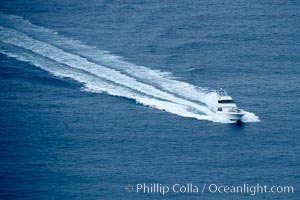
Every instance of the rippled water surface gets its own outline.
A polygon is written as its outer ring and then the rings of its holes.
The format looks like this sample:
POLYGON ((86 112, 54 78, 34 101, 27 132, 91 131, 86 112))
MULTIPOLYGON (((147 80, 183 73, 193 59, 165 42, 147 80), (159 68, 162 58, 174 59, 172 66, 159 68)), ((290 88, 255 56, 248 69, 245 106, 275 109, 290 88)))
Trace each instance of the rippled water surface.
POLYGON ((207 184, 232 185, 293 185, 294 194, 255 194, 256 199, 297 199, 299 184, 299 96, 300 53, 299 18, 299 2, 295 1, 170 1, 33 1, 5 1, 0 2, 0 173, 0 199, 155 199, 164 198, 187 199, 253 199, 251 194, 224 194, 210 193, 207 189, 202 193, 189 193, 147 194, 125 191, 125 185, 130 184, 134 186, 139 183, 170 185, 178 183, 184 185, 191 183, 200 186, 207 184), (239 126, 217 118, 212 111, 217 97, 210 91, 224 86, 237 102, 238 106, 247 111, 243 124, 239 126))

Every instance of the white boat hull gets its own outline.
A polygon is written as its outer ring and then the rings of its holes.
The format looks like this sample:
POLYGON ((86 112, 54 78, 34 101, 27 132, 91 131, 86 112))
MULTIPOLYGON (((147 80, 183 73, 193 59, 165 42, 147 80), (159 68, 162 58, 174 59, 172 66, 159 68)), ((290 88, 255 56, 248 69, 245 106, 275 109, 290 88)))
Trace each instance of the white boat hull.
POLYGON ((242 117, 246 114, 242 113, 238 113, 224 112, 223 112, 218 112, 217 114, 221 116, 226 119, 230 120, 231 121, 237 122, 241 122, 242 117))
POLYGON ((237 121, 235 122, 240 121, 241 121, 241 120, 244 115, 245 114, 239 113, 231 113, 233 114, 229 113, 228 112, 227 117, 228 119, 232 121, 237 121))

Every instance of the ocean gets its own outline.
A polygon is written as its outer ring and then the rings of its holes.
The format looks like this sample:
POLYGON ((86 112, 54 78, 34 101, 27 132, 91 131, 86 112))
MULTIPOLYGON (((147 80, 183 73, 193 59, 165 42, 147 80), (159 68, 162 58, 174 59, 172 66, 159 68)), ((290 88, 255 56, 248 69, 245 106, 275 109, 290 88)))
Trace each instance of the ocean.
POLYGON ((296 1, 234 1, 230 0, 202 1, 105 1, 99 0, 73 1, 1 0, 0 6, 0 199, 298 199, 300 182, 299 134, 300 106, 299 76, 300 72, 300 3, 296 1), (242 119, 243 123, 238 125, 216 116, 213 109, 218 98, 213 91, 224 87, 246 114, 242 119))

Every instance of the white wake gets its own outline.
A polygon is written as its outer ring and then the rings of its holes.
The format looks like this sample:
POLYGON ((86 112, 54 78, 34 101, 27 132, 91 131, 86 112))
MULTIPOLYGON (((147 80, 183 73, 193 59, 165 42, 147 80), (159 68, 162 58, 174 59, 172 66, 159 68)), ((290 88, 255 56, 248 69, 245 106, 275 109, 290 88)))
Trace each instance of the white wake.
MULTIPOLYGON (((195 118, 201 120, 207 120, 219 122, 229 122, 220 119, 213 114, 212 109, 217 101, 217 97, 215 93, 203 88, 199 87, 180 81, 174 79, 171 74, 132 64, 123 60, 119 57, 104 51, 98 49, 59 35, 55 32, 51 30, 31 24, 30 22, 19 17, 0 13, 0 40, 2 44, 0 50, 4 54, 22 61, 28 62, 49 72, 56 76, 71 78, 83 84, 86 90, 99 93, 105 92, 111 95, 124 97, 132 99, 141 104, 162 110, 185 117, 195 118)), ((248 111, 242 120, 246 122, 252 122, 259 121, 258 117, 248 111)))

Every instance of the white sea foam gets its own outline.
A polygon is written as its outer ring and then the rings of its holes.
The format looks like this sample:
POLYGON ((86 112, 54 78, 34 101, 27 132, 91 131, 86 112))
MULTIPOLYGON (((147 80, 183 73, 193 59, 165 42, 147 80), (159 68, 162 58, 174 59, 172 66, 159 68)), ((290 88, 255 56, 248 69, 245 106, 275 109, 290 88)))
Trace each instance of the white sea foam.
POLYGON ((12 28, 33 36, 41 41, 45 41, 50 44, 70 52, 74 53, 94 62, 117 70, 129 75, 143 82, 157 87, 162 90, 167 91, 177 96, 182 96, 186 99, 192 100, 200 104, 206 104, 209 108, 213 108, 212 102, 216 99, 216 95, 207 89, 200 87, 181 81, 175 80, 171 73, 152 69, 125 61, 122 58, 107 51, 100 50, 95 47, 87 45, 80 41, 61 36, 54 31, 43 27, 37 26, 22 18, 17 16, 13 16, 0 13, 0 19, 10 22, 6 24, 12 28))
POLYGON ((40 68, 49 72, 58 77, 71 78, 85 85, 85 90, 91 92, 100 93, 104 92, 114 96, 120 96, 136 100, 138 103, 158 109, 162 110, 185 117, 189 117, 194 118, 201 120, 210 120, 210 117, 206 115, 200 115, 195 113, 189 112, 187 106, 165 101, 160 100, 143 95, 142 95, 124 87, 111 84, 92 75, 71 68, 67 68, 61 65, 50 60, 45 59, 41 57, 34 56, 27 53, 17 54, 10 52, 5 51, 1 48, 0 52, 21 61, 28 62, 40 68))
MULTIPOLYGON (((111 95, 124 97, 136 100, 138 103, 152 107, 185 117, 190 117, 202 120, 209 120, 217 122, 227 123, 228 121, 221 119, 214 115, 212 109, 215 105, 217 97, 215 93, 203 88, 196 86, 174 79, 170 73, 163 72, 142 66, 135 65, 126 61, 119 57, 109 53, 87 45, 82 42, 63 37, 51 30, 31 24, 30 22, 19 17, 0 13, 0 20, 6 27, 0 25, 0 38, 1 42, 25 50, 16 52, 6 48, 1 48, 1 52, 9 56, 14 57, 19 60, 29 62, 51 73, 56 76, 71 78, 85 85, 85 90, 98 93, 105 92, 111 95)), ((252 113, 248 112, 242 119, 246 122, 255 122, 260 119, 252 113)))
POLYGON ((249 112, 245 112, 247 113, 243 116, 242 121, 245 122, 259 122, 260 121, 259 117, 255 115, 256 114, 249 112))

